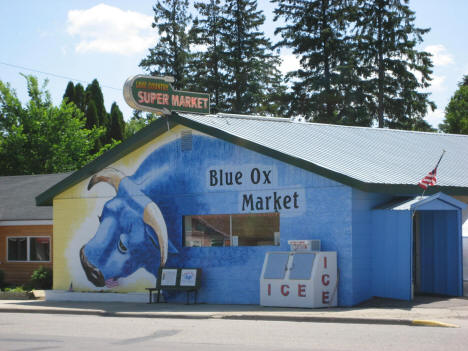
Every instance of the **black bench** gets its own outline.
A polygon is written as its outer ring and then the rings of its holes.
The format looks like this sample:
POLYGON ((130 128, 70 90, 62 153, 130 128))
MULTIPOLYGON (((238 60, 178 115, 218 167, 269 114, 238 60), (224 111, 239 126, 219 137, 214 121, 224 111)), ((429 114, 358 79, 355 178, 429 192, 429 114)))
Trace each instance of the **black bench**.
POLYGON ((156 303, 160 303, 160 295, 162 290, 167 290, 186 291, 187 295, 187 304, 189 304, 189 296, 190 292, 194 292, 194 304, 196 304, 198 288, 200 288, 201 278, 201 268, 168 268, 159 268, 156 284, 156 287, 152 288, 146 288, 149 293, 149 304, 153 303, 153 293, 157 292, 156 299, 156 303))

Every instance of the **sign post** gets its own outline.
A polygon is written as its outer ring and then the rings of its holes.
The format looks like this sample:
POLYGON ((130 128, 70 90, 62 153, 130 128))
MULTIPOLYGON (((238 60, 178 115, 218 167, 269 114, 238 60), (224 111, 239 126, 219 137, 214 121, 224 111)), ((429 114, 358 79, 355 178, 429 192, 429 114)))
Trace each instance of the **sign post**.
POLYGON ((174 90, 171 84, 173 77, 157 77, 142 75, 137 75, 130 78, 125 82, 123 92, 125 100, 130 107, 139 110, 169 114, 174 111, 201 113, 209 114, 210 105, 209 94, 203 93, 174 90))

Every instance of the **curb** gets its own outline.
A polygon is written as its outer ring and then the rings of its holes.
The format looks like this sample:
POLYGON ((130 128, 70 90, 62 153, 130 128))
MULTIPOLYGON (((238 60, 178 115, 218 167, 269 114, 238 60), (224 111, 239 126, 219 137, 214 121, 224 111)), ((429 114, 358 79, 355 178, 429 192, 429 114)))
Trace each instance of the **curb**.
POLYGON ((412 323, 412 325, 417 326, 423 326, 440 327, 455 328, 459 328, 459 326, 454 324, 446 323, 437 321, 427 320, 413 320, 412 323))
POLYGON ((130 312, 116 312, 97 310, 43 309, 30 309, 0 308, 0 312, 9 313, 26 313, 49 314, 86 315, 92 315, 104 317, 158 318, 165 319, 213 319, 236 320, 271 321, 307 322, 324 323, 362 324, 391 325, 422 326, 441 327, 458 328, 459 326, 452 324, 437 321, 425 320, 395 319, 373 318, 339 317, 296 316, 286 315, 262 315, 224 314, 220 313, 210 314, 148 313, 142 312, 138 313, 130 312))

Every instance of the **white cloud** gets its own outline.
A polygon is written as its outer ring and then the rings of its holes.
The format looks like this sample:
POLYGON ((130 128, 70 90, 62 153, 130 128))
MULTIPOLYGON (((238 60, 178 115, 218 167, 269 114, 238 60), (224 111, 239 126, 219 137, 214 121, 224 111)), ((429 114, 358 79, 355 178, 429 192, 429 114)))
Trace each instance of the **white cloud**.
POLYGON ((428 114, 426 115, 425 120, 434 127, 438 129, 438 125, 443 122, 445 115, 444 110, 438 108, 433 111, 429 110, 428 114))
POLYGON ((153 17, 132 11, 125 11, 116 7, 103 4, 99 4, 91 8, 84 10, 72 10, 68 11, 67 32, 71 35, 75 35, 79 37, 80 41, 75 47, 76 51, 81 53, 92 52, 101 52, 128 55, 144 51, 155 44, 156 35, 151 26, 153 17))
POLYGON ((296 56, 291 54, 286 54, 288 55, 281 55, 282 62, 280 67, 280 71, 284 74, 289 73, 287 72, 298 70, 300 67, 300 61, 296 56))
POLYGON ((445 76, 441 76, 433 75, 431 83, 431 85, 428 89, 428 91, 433 92, 433 93, 445 91, 447 89, 444 85, 446 78, 445 76))
POLYGON ((454 63, 454 61, 453 57, 449 52, 448 54, 447 50, 444 45, 439 44, 437 45, 432 45, 428 46, 424 49, 425 51, 430 53, 433 55, 432 59, 434 66, 446 66, 454 63))

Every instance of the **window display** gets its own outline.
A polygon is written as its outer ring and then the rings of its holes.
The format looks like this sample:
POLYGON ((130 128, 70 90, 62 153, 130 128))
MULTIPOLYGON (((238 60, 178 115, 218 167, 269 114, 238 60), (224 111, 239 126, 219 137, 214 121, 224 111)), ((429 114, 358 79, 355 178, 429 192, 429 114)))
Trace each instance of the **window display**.
POLYGON ((237 214, 205 215, 184 216, 184 245, 188 247, 238 246, 279 245, 279 241, 280 237, 279 232, 279 213, 273 213, 237 214))

